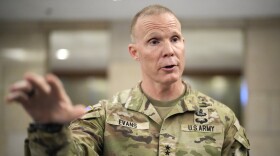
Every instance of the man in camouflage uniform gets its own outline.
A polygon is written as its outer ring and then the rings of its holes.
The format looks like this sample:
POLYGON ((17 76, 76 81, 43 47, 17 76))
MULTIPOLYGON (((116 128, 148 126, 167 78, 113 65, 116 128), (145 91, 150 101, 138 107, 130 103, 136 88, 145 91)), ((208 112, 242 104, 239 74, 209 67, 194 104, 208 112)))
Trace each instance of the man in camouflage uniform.
POLYGON ((244 156, 249 154, 249 143, 244 131, 234 114, 228 107, 199 92, 195 91, 185 82, 180 79, 184 68, 184 39, 181 33, 181 25, 175 15, 167 8, 157 5, 151 5, 138 12, 132 21, 131 32, 132 43, 128 46, 130 54, 141 65, 142 81, 130 90, 121 91, 109 100, 104 100, 95 105, 88 107, 86 113, 84 108, 80 106, 72 106, 71 102, 64 90, 60 81, 54 76, 50 74, 45 77, 28 73, 24 80, 16 83, 12 86, 7 100, 20 102, 36 123, 30 125, 25 151, 25 155, 79 155, 83 156, 102 155, 117 155, 126 156, 145 155, 149 156, 158 155, 177 155, 208 156, 229 155, 244 156), (68 128, 66 124, 74 119, 75 119, 68 128))

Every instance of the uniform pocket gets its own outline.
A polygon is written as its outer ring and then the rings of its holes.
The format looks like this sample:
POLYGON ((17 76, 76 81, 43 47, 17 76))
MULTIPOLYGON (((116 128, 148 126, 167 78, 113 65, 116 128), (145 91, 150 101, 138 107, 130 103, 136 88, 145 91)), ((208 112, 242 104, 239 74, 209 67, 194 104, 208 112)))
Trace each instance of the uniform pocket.
POLYGON ((221 155, 221 152, 224 139, 224 131, 222 125, 205 125, 187 124, 183 124, 182 123, 181 128, 182 133, 180 138, 178 141, 178 147, 180 148, 177 153, 177 154, 185 152, 189 154, 190 155, 194 155, 198 154, 203 155, 221 155))
POLYGON ((108 129, 107 128, 108 135, 113 135, 119 140, 127 140, 127 143, 132 144, 130 145, 137 144, 147 144, 151 143, 152 139, 152 136, 150 136, 149 129, 149 122, 136 122, 137 120, 136 121, 130 118, 122 118, 119 116, 113 115, 115 116, 109 116, 106 121, 106 122, 108 129))

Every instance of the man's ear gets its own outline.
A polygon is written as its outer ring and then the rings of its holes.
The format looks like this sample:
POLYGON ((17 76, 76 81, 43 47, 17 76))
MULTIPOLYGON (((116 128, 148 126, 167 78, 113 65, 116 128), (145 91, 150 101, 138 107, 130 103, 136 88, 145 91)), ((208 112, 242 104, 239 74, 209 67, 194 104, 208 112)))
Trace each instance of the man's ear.
POLYGON ((131 56, 134 60, 138 61, 139 60, 139 56, 137 48, 135 44, 132 43, 128 45, 128 49, 131 56))

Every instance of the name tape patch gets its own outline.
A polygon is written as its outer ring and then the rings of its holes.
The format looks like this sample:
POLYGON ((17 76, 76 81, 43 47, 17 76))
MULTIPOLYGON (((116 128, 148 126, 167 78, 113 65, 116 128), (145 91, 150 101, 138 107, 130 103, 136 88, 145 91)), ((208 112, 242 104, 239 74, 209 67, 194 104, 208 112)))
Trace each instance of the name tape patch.
POLYGON ((149 122, 138 123, 134 122, 121 119, 116 120, 112 121, 108 120, 107 123, 114 125, 118 125, 127 127, 131 128, 140 129, 149 129, 149 122))
POLYGON ((119 125, 121 125, 127 127, 133 128, 137 128, 138 124, 134 122, 124 120, 120 119, 119 120, 119 125))

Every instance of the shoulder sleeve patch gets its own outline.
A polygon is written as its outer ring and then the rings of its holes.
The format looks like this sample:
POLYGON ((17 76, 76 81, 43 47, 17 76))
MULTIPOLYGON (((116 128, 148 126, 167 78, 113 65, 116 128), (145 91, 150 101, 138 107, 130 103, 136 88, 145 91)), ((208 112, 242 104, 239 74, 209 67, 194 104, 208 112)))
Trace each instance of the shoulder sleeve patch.
POLYGON ((102 107, 100 103, 93 105, 87 107, 86 109, 88 112, 86 114, 81 117, 81 119, 87 120, 100 117, 101 116, 100 113, 101 107, 102 107))
POLYGON ((81 119, 88 120, 95 118, 96 118, 100 117, 100 113, 99 110, 92 110, 90 111, 81 117, 81 119))

